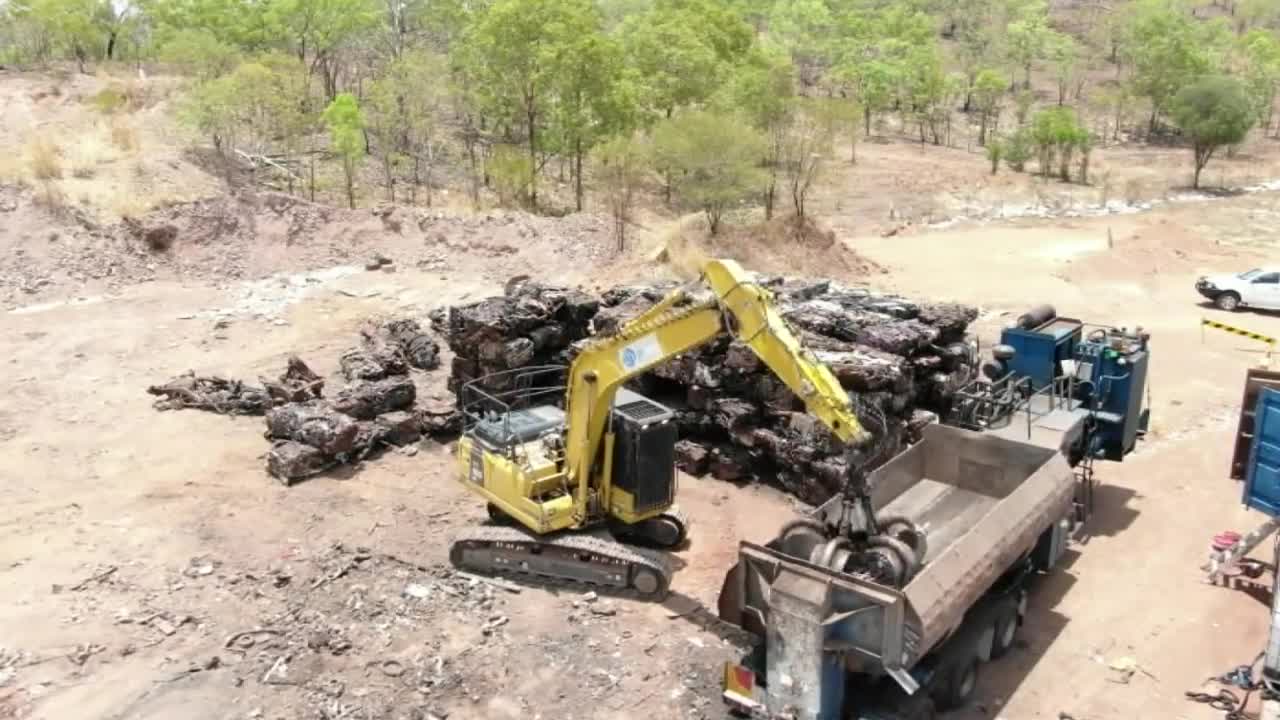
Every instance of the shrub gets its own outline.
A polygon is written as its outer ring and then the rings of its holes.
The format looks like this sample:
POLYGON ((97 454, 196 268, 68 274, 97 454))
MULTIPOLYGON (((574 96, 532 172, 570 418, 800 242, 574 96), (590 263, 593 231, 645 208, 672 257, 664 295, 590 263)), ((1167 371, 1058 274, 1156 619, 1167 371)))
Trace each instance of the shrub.
POLYGON ((60 150, 56 144, 43 138, 36 138, 29 144, 28 153, 31 172, 37 180, 49 180, 61 178, 63 174, 60 150))

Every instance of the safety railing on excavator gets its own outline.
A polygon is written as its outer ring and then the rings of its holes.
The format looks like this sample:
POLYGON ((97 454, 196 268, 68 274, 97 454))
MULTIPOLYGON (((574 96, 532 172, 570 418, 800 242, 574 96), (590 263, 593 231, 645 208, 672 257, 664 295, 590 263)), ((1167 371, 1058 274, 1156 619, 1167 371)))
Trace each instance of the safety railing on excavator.
POLYGON ((464 432, 472 431, 477 425, 485 425, 489 434, 501 438, 514 438, 510 422, 511 412, 541 405, 548 405, 563 408, 567 382, 567 367, 560 365, 546 365, 521 368, 493 373, 468 381, 458 391, 458 404, 463 416, 464 432))

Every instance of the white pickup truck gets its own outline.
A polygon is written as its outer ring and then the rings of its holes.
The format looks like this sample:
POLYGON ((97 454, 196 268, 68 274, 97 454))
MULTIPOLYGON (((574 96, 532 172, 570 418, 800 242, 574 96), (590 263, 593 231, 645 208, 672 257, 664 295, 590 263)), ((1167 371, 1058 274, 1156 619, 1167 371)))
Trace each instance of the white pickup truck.
POLYGON ((1196 283, 1196 290, 1220 309, 1227 311, 1234 311, 1241 307, 1249 307, 1263 309, 1280 309, 1280 268, 1272 267, 1256 268, 1240 274, 1219 274, 1201 277, 1196 283))

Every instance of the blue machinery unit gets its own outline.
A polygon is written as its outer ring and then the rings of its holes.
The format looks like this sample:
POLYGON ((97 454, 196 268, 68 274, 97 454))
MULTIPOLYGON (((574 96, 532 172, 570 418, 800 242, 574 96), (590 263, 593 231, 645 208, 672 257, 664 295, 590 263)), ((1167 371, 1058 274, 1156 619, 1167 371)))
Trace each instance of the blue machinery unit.
POLYGON ((1122 328, 1089 325, 1077 319, 1058 317, 1051 306, 1041 306, 1019 317, 1018 322, 1002 331, 1000 344, 993 348, 994 360, 983 367, 984 376, 958 391, 949 419, 952 423, 973 429, 998 430, 1007 437, 1034 440, 1039 435, 1061 434, 1066 452, 1074 463, 1085 457, 1119 461, 1134 448, 1137 438, 1148 429, 1149 409, 1145 407, 1149 336, 1139 328, 1132 332, 1122 328))

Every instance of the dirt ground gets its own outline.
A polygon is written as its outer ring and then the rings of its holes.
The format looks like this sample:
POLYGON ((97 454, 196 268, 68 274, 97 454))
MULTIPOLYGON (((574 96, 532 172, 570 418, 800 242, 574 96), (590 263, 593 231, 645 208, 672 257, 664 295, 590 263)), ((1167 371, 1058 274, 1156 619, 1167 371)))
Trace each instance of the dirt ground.
MULTIPOLYGON (((0 357, 5 358, 6 400, 0 407, 0 718, 603 718, 720 718, 719 666, 740 654, 742 638, 713 621, 716 596, 740 540, 765 540, 798 509, 772 490, 683 477, 679 503, 694 520, 690 546, 678 553, 674 596, 661 606, 534 587, 515 594, 450 573, 445 550, 449 533, 484 516, 483 508, 455 484, 450 449, 430 443, 287 488, 266 477, 261 419, 154 410, 143 388, 188 369, 247 378, 276 375, 293 352, 329 376, 364 318, 389 311, 424 318, 432 308, 496 292, 510 274, 529 273, 571 284, 600 285, 659 272, 642 252, 616 259, 601 218, 439 217, 399 232, 371 211, 326 216, 295 239, 284 221, 267 212, 234 240, 254 243, 233 256, 234 278, 190 270, 221 258, 217 236, 176 248, 155 268, 121 283, 80 283, 60 265, 78 246, 42 255, 45 216, 19 205, 0 235, 13 274, 47 262, 52 282, 6 294, 14 308, 0 317, 0 357), (359 262, 373 249, 393 257, 395 272, 365 272, 359 262), (14 247, 26 248, 35 261, 12 260, 14 247)), ((1244 369, 1262 358, 1257 347, 1233 335, 1201 334, 1199 318, 1223 316, 1201 305, 1191 285, 1201 272, 1245 269, 1275 253, 1271 236, 1279 195, 1271 191, 1166 203, 1108 216, 986 220, 983 213, 915 211, 910 227, 883 237, 927 181, 975 187, 984 174, 934 151, 893 144, 860 149, 863 166, 830 178, 817 205, 842 242, 886 271, 840 278, 917 296, 975 303, 984 310, 976 329, 988 343, 1011 316, 1040 301, 1092 322, 1145 327, 1152 333, 1152 432, 1124 464, 1099 463, 1098 515, 1065 568, 1039 581, 1019 650, 982 670, 979 704, 955 717, 1022 719, 1219 718, 1222 712, 1185 701, 1183 691, 1252 658, 1262 647, 1268 615, 1257 594, 1206 585, 1199 570, 1214 532, 1247 529, 1262 519, 1240 508, 1238 485, 1226 477, 1244 369), (1110 666, 1128 658, 1142 668, 1124 681, 1110 666)), ((1280 316, 1246 312, 1225 319, 1263 333, 1280 334, 1280 316)), ((423 381, 443 390, 443 370, 423 381)), ((1268 165, 1252 165, 1260 183, 1268 165)))

